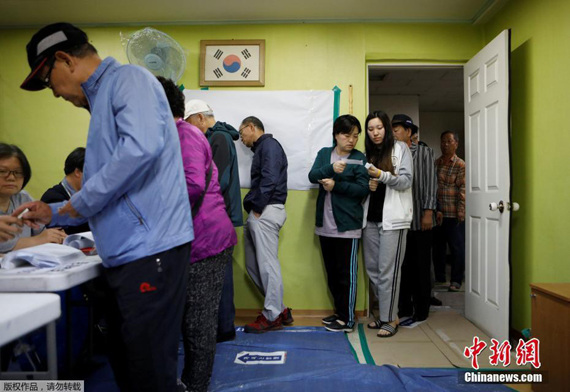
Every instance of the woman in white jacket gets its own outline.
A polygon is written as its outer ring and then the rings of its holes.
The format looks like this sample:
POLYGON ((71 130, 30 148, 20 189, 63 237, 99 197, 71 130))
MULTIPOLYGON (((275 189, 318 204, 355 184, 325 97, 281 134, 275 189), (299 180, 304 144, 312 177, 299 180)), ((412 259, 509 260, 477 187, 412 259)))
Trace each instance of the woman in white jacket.
POLYGON ((363 242, 365 265, 367 272, 379 301, 379 319, 370 323, 367 327, 379 330, 377 336, 383 338, 395 335, 398 328, 398 304, 401 269, 406 247, 406 235, 412 221, 413 209, 412 193, 413 167, 412 156, 406 144, 395 141, 388 116, 383 111, 376 111, 368 115, 366 122, 365 150, 369 165, 368 172, 370 176, 369 186, 371 191, 366 226, 363 232, 363 242))

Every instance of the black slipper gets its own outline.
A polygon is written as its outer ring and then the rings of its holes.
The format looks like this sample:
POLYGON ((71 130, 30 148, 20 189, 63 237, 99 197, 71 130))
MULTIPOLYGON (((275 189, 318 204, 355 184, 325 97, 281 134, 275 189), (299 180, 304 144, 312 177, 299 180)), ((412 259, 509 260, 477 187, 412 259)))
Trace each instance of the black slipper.
POLYGON ((393 336, 397 333, 398 327, 398 325, 397 324, 394 328, 391 324, 387 323, 384 323, 379 329, 387 332, 389 333, 384 335, 378 333, 377 336, 381 338, 388 338, 393 336))
POLYGON ((380 329, 384 323, 378 319, 367 324, 367 328, 372 329, 380 329))

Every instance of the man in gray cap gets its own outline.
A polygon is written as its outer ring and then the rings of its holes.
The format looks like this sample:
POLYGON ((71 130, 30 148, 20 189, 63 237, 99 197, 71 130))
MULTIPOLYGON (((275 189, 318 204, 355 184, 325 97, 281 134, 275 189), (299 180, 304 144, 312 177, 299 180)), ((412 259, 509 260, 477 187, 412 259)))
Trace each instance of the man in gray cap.
POLYGON ((78 107, 86 108, 92 114, 87 139, 82 188, 72 195, 68 202, 49 204, 37 201, 24 204, 13 213, 18 216, 26 207, 30 211, 23 215, 24 221, 33 227, 40 223, 56 226, 68 226, 89 221, 103 265, 111 300, 106 307, 108 314, 110 360, 119 389, 126 391, 177 391, 177 352, 183 313, 193 228, 177 132, 163 88, 153 75, 142 67, 130 65, 122 66, 112 58, 101 59, 83 31, 68 23, 55 23, 40 29, 27 45, 28 62, 32 70, 20 87, 31 92, 50 88, 55 97, 61 97, 78 107))
POLYGON ((411 135, 418 133, 418 128, 409 116, 402 114, 395 114, 392 120, 392 127, 395 138, 407 144, 412 154, 413 160, 413 180, 412 189, 414 208, 412 224, 407 236, 405 257, 402 267, 402 276, 400 288, 399 309, 399 318, 410 317, 410 321, 404 320, 399 324, 403 326, 417 322, 422 322, 427 319, 429 313, 431 293, 431 259, 432 229, 436 224, 434 211, 437 205, 437 181, 434 162, 434 154, 432 148, 412 143, 411 135))

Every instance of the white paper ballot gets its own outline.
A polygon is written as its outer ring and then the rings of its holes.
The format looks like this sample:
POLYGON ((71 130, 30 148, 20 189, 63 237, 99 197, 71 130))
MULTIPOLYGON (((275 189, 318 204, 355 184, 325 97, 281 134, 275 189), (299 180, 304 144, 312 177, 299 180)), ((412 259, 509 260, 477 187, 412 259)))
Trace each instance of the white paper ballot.
POLYGON ((367 162, 364 166, 365 166, 366 169, 369 169, 372 165, 372 164, 367 162))
POLYGON ((63 244, 74 248, 79 249, 95 247, 95 243, 94 238, 92 232, 88 232, 78 233, 69 235, 64 239, 63 244))
POLYGON ((362 160, 352 159, 343 159, 343 161, 347 164, 362 165, 363 163, 363 161, 362 160))
POLYGON ((0 264, 3 269, 10 269, 15 268, 29 264, 39 268, 49 268, 74 262, 85 258, 85 255, 79 250, 71 247, 58 244, 48 243, 11 252, 5 255, 0 264))

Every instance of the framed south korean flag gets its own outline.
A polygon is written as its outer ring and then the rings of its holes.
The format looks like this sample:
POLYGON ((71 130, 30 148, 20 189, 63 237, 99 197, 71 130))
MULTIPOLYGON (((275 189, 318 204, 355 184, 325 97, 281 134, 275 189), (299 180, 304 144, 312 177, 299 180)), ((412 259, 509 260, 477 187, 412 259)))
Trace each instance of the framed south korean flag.
POLYGON ((265 40, 202 40, 200 51, 200 86, 264 86, 265 58, 265 40))

